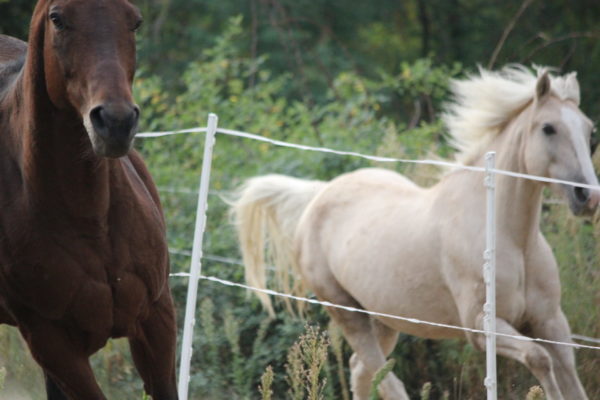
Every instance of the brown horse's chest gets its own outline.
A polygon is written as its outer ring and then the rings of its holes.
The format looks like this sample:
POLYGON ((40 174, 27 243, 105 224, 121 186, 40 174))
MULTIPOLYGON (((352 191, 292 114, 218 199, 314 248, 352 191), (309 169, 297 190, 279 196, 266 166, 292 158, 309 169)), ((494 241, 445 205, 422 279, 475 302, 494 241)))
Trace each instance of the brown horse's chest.
POLYGON ((137 321, 145 317, 148 307, 159 295, 167 283, 167 250, 161 221, 134 207, 126 209, 118 203, 110 212, 107 224, 88 221, 79 224, 65 223, 63 227, 37 223, 32 225, 44 227, 29 233, 29 237, 20 243, 12 243, 11 258, 2 263, 3 278, 9 303, 23 305, 50 319, 69 319, 82 329, 88 331, 121 336, 134 329, 137 321))

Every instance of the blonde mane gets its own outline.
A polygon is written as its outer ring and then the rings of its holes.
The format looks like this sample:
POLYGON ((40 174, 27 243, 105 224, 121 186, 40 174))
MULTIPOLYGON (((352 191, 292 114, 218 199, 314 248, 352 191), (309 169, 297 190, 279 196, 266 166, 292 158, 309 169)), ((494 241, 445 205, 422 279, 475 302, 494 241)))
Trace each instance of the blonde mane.
MULTIPOLYGON (((538 77, 549 70, 547 67, 534 67, 534 71, 522 65, 511 65, 499 71, 490 71, 479 67, 479 74, 470 76, 463 80, 454 80, 450 83, 453 94, 453 101, 446 104, 442 119, 449 132, 451 145, 457 150, 456 161, 466 165, 473 163, 487 144, 500 133, 506 124, 534 99, 538 77)), ((575 72, 561 76, 550 76, 552 93, 563 100, 572 100, 579 104, 580 94, 575 72)))

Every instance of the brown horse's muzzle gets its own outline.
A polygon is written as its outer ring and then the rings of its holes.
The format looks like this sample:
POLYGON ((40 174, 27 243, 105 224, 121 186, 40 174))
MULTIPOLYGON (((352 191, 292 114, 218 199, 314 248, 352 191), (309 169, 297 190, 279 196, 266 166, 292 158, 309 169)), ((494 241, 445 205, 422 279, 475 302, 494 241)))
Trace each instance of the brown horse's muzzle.
POLYGON ((113 158, 123 157, 131 148, 137 129, 140 111, 136 105, 132 104, 121 104, 119 105, 106 103, 92 108, 89 114, 89 120, 88 133, 90 136, 95 153, 99 156, 113 158))

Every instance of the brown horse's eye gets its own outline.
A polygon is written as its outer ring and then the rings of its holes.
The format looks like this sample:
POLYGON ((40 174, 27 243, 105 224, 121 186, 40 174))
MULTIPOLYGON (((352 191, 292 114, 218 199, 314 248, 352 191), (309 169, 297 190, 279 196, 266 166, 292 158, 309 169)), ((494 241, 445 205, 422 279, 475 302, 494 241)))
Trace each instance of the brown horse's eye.
POLYGON ((61 17, 57 12, 51 12, 49 16, 49 18, 52 22, 56 28, 56 29, 61 30, 65 27, 61 17))
POLYGON ((544 124, 542 129, 545 135, 552 135, 556 133, 556 131, 554 127, 550 124, 544 124))

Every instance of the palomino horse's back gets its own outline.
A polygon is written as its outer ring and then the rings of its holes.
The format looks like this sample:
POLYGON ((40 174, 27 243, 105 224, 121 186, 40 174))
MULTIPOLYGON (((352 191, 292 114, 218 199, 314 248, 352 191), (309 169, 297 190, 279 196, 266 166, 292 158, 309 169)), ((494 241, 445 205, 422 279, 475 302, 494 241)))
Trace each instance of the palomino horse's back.
POLYGON ((27 44, 20 40, 4 35, 0 35, 0 96, 7 86, 22 69, 27 51, 27 44))
POLYGON ((20 40, 12 37, 0 34, 0 64, 16 60, 23 59, 27 51, 27 46, 26 42, 20 40))

